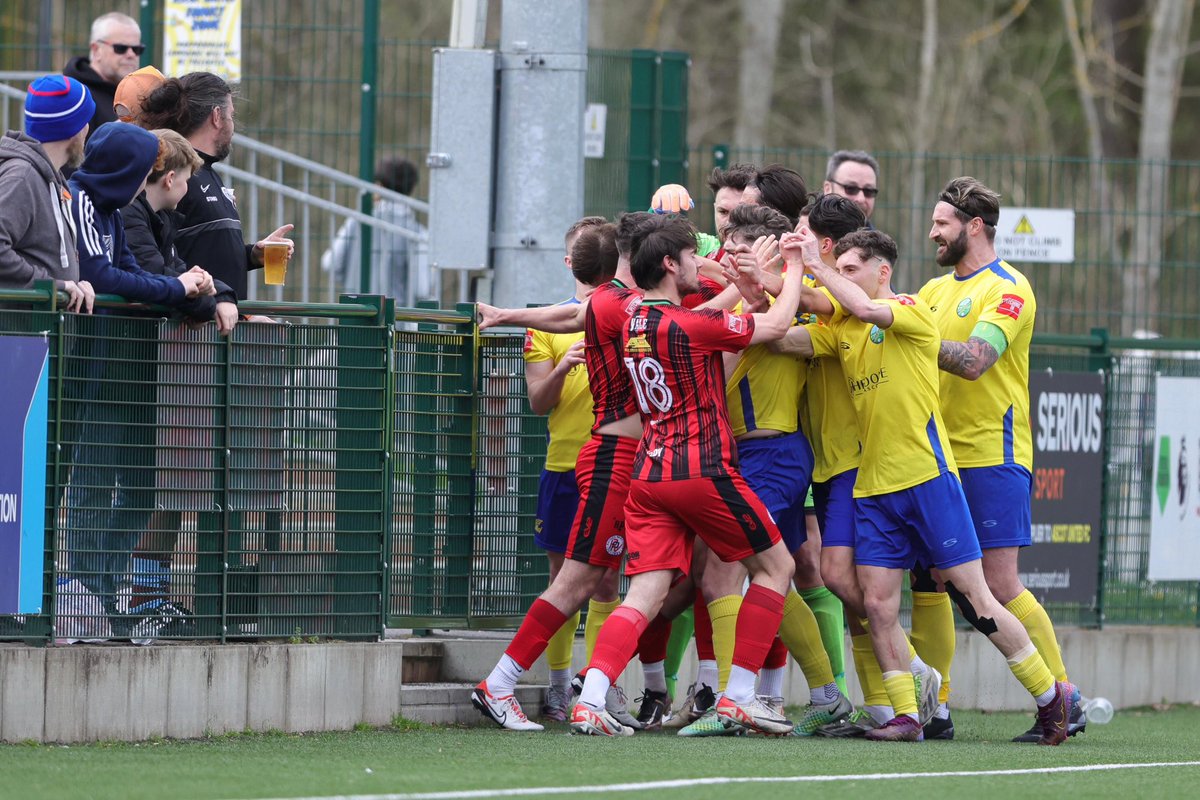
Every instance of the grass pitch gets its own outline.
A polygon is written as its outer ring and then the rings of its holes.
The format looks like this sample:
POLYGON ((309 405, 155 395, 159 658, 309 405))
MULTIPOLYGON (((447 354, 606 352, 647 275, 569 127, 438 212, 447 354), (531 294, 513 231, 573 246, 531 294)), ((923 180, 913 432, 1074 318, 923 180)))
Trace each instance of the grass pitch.
POLYGON ((246 734, 188 741, 79 745, 0 745, 0 799, 79 798, 257 800, 264 798, 384 798, 443 792, 442 798, 548 796, 735 800, 816 792, 826 797, 852 797, 885 792, 887 799, 965 797, 969 799, 1062 796, 1096 798, 1178 797, 1192 794, 1200 781, 1200 707, 1119 712, 1110 725, 1095 725, 1057 749, 1008 742, 1027 727, 1033 714, 989 714, 955 711, 956 741, 915 744, 889 744, 819 739, 716 738, 695 740, 668 734, 649 734, 616 740, 568 736, 564 725, 540 734, 514 734, 494 728, 440 728, 406 724, 388 729, 306 735, 246 734), (1185 766, 1095 768, 1099 765, 1128 765, 1153 762, 1192 762, 1185 766), (788 781, 797 776, 854 776, 828 782, 788 781), (907 777, 914 773, 994 773, 907 777), (754 776, 776 778, 779 782, 742 782, 754 776), (1082 771, 1024 772, 1082 766, 1082 771))

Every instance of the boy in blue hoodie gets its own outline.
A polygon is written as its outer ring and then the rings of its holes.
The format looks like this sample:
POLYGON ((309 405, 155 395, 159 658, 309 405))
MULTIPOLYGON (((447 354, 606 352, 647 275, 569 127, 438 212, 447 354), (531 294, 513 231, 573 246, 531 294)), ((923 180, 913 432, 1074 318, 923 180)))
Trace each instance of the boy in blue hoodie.
MULTIPOLYGON (((92 320, 91 336, 78 337, 67 368, 70 379, 67 421, 73 423, 75 447, 67 496, 67 531, 68 577, 77 579, 102 600, 115 638, 127 638, 135 619, 118 611, 117 592, 128 571, 130 555, 154 508, 155 369, 157 329, 147 321, 113 313, 92 320)), ((191 298, 214 293, 213 278, 198 266, 176 277, 145 272, 137 263, 126 242, 120 210, 142 192, 160 151, 158 137, 134 125, 117 122, 102 125, 87 142, 83 164, 70 178, 71 210, 77 230, 80 273, 101 294, 118 294, 127 300, 176 307, 191 298)))

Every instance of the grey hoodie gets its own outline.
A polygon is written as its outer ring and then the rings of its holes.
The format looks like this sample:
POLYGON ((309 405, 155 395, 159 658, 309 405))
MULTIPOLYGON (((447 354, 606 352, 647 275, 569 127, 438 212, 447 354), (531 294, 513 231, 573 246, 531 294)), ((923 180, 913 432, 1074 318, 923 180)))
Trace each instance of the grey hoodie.
POLYGON ((79 272, 75 228, 70 211, 70 195, 62 175, 52 164, 39 142, 18 131, 8 131, 0 140, 0 288, 30 288, 37 279, 79 280, 79 272))

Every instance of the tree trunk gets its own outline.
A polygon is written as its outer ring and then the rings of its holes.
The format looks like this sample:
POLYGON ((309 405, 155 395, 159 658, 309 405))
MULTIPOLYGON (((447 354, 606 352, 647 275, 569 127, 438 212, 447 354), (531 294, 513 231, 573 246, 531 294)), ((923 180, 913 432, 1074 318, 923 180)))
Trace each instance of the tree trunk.
MULTIPOLYGON (((937 116, 931 107, 936 76, 938 33, 938 0, 923 0, 923 22, 921 38, 919 82, 912 146, 914 157, 911 163, 910 204, 911 209, 931 209, 933 204, 926 193, 926 156, 929 150, 931 127, 937 116)), ((919 211, 913 213, 910 231, 910 240, 907 245, 911 255, 917 253, 924 238, 926 216, 919 211)))
POLYGON ((783 12, 783 0, 741 0, 743 39, 740 58, 738 109, 734 138, 735 145, 740 148, 761 148, 765 146, 779 44, 779 35, 783 12))
POLYGON ((1136 189, 1137 210, 1130 264, 1123 274, 1125 306, 1144 310, 1145 322, 1139 326, 1139 316, 1125 314, 1125 329, 1128 334, 1135 328, 1152 326, 1159 309, 1158 281, 1160 277, 1167 202, 1167 162, 1171 154, 1171 134, 1175 117, 1194 4, 1194 0, 1158 0, 1153 12, 1145 65, 1136 189))

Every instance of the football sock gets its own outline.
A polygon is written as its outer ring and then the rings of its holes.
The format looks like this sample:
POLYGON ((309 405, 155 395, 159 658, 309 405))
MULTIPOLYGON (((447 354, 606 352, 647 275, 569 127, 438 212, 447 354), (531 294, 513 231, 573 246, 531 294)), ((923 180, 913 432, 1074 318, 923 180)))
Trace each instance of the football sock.
POLYGON ((1037 701, 1040 707, 1054 699, 1055 679, 1042 657, 1031 643, 1007 659, 1009 667, 1013 674, 1037 701))
POLYGON ((505 656, 521 670, 514 673, 511 668, 502 668, 506 659, 501 660, 487 679, 489 690, 494 696, 504 696, 512 693, 518 677, 533 664, 544 651, 550 639, 562 626, 567 617, 553 605, 539 597, 531 606, 515 636, 505 651, 505 656))
POLYGON ((799 591, 800 595, 812 611, 817 621, 823 645, 829 658, 835 681, 843 694, 848 694, 845 676, 845 623, 843 606, 840 600, 827 588, 823 586, 799 591))
POLYGON ((693 635, 693 609, 688 607, 672 622, 671 635, 668 641, 665 669, 668 695, 676 698, 677 692, 678 671, 693 635))
MULTIPOLYGON (((755 679, 767 656, 783 615, 784 596, 765 587, 752 583, 744 596, 736 621, 735 645, 732 660, 731 670, 726 695, 738 703, 748 702, 754 699, 755 679)), ((716 629, 716 612, 710 607, 716 629)))
POLYGON ((741 595, 728 595, 717 599, 708 604, 709 617, 711 621, 713 649, 718 668, 718 684, 714 689, 723 690, 728 680, 733 659, 738 618, 743 599, 741 595))
POLYGON ((578 611, 567 619, 547 643, 546 652, 547 661, 551 671, 561 670, 569 672, 571 664, 573 646, 580 615, 578 611))
POLYGON ((1068 677, 1052 622, 1044 608, 1029 591, 1025 590, 1005 606, 1024 626, 1038 652, 1057 681, 1067 681, 1068 677))
POLYGON ((704 599, 701 591, 697 587, 695 601, 693 607, 693 625, 696 642, 697 658, 700 662, 709 660, 715 661, 712 638, 712 626, 707 603, 704 599))
POLYGON ((783 682, 786 672, 786 667, 769 667, 765 666, 759 671, 757 694, 769 697, 781 697, 783 693, 783 682))
POLYGON ((569 687, 572 676, 572 672, 569 667, 565 669, 551 669, 550 674, 549 683, 550 687, 566 691, 569 687))
POLYGON ((667 686, 665 668, 665 663, 661 661, 649 663, 643 661, 642 665, 644 678, 644 686, 647 691, 666 692, 667 686))
POLYGON ((502 697, 512 694, 516 684, 520 677, 526 670, 505 652, 501 657, 486 680, 487 689, 494 697, 502 697))
POLYGON ((915 695, 915 686, 912 673, 905 671, 890 671, 883 674, 883 682, 896 717, 906 715, 918 720, 918 710, 915 695))
POLYGON ((939 694, 939 703, 947 703, 950 691, 950 673, 955 651, 954 615, 949 595, 942 592, 929 592, 913 591, 912 596, 912 643, 923 659, 941 674, 942 682, 939 694))
POLYGON ((869 633, 852 636, 852 650, 856 669, 864 697, 864 704, 875 706, 890 706, 890 700, 883 682, 883 675, 874 652, 869 633))
POLYGON ((784 601, 782 618, 779 628, 779 635, 803 671, 810 690, 835 681, 829 657, 825 650, 817 621, 812 611, 798 593, 793 589, 788 592, 784 601))
POLYGON ((605 700, 607 692, 611 685, 611 681, 602 669, 588 668, 585 673, 584 684, 578 702, 597 710, 605 708, 605 700))
POLYGON ((831 682, 823 686, 810 688, 810 702, 815 705, 827 705, 836 701, 840 695, 841 691, 836 682, 831 682))
POLYGON ((589 669, 597 669, 604 672, 610 682, 614 684, 636 651, 638 639, 649 624, 649 620, 638 610, 627 606, 621 606, 612 613, 601 630, 589 669))
POLYGON ((777 634, 772 641, 771 647, 763 664, 763 669, 776 669, 785 667, 789 656, 789 652, 777 634))
POLYGON ((703 686, 707 686, 715 692, 717 691, 717 686, 719 679, 719 674, 717 662, 711 659, 706 659, 698 662, 696 685, 697 691, 703 686))
POLYGON ((640 636, 638 644, 638 653, 640 660, 644 663, 659 663, 665 661, 668 641, 672 625, 671 621, 659 613, 650 623, 640 636))
POLYGON ((617 599, 612 601, 603 601, 589 600, 587 616, 585 626, 585 657, 589 663, 594 653, 595 646, 599 631, 605 621, 620 604, 621 600, 617 599))

